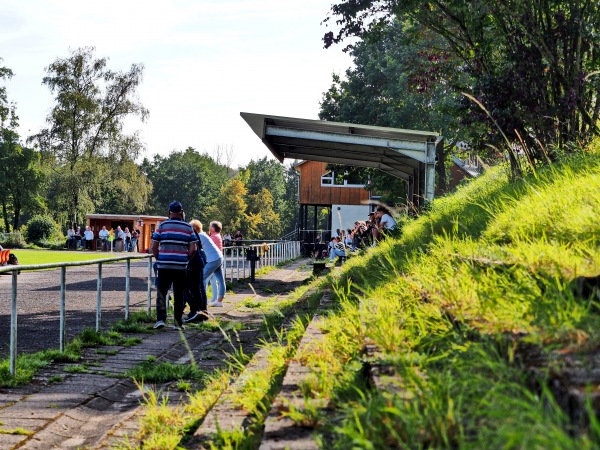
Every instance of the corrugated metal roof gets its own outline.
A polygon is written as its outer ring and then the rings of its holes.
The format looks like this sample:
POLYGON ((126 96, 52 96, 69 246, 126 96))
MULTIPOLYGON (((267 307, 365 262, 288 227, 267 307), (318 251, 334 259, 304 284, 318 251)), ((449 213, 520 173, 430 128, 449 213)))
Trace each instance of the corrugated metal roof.
POLYGON ((337 164, 376 168, 408 182, 415 196, 429 199, 433 198, 435 174, 434 170, 436 146, 442 139, 438 133, 433 132, 363 125, 258 114, 242 112, 241 116, 277 159, 282 162, 285 158, 318 161, 337 164), (413 185, 416 177, 418 182, 413 185))

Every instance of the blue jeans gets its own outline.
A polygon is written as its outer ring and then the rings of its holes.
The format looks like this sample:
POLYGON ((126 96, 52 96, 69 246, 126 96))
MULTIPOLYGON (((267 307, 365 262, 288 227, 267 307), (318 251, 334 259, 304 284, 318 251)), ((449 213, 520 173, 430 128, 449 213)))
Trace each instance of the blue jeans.
MULTIPOLYGON (((205 290, 208 286, 208 282, 210 277, 216 278, 216 282, 218 283, 218 294, 217 298, 223 298, 225 295, 225 282, 223 272, 222 270, 223 258, 214 261, 208 262, 204 268, 203 272, 204 276, 204 282, 205 290)), ((215 291, 213 287, 213 301, 215 298, 215 291)))
POLYGON ((341 257, 345 257, 345 251, 340 250, 333 248, 332 248, 330 256, 330 260, 332 261, 334 260, 336 256, 341 257))

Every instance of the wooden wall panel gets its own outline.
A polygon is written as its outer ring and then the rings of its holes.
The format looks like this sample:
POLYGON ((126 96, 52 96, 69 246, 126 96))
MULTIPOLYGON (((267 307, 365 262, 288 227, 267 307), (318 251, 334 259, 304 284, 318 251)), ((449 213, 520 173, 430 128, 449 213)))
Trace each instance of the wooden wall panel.
POLYGON ((308 161, 297 167, 300 173, 300 204, 323 205, 341 204, 354 205, 360 205, 364 201, 369 201, 369 192, 363 188, 337 187, 321 186, 321 177, 327 172, 326 167, 327 164, 323 162, 308 161))

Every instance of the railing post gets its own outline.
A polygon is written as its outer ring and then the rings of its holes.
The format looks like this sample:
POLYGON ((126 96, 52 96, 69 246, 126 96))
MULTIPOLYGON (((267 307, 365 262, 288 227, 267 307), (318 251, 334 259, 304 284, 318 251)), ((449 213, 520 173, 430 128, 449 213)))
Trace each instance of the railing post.
POLYGON ((223 272, 224 280, 227 281, 227 247, 224 247, 223 250, 223 272))
POLYGON ((239 263, 240 257, 239 259, 240 253, 240 247, 237 247, 237 252, 236 256, 237 260, 236 262, 237 276, 237 280, 239 283, 240 275, 240 270, 239 263))
POLYGON ((96 332, 100 332, 101 320, 101 308, 102 286, 102 264, 101 261, 98 265, 97 289, 97 300, 96 323, 96 332))
POLYGON ((126 261, 126 266, 125 289, 126 293, 125 298, 125 320, 129 320, 130 295, 130 278, 131 260, 128 258, 126 261))
POLYGON ((246 258, 244 255, 243 260, 243 278, 246 279, 246 271, 247 263, 248 263, 246 258))
POLYGON ((65 348, 65 339, 66 335, 65 320, 66 311, 65 307, 66 291, 66 267, 61 267, 60 286, 60 312, 59 325, 60 333, 59 344, 59 348, 60 352, 63 352, 65 348))
POLYGON ((231 248, 230 251, 231 275, 230 279, 233 284, 233 252, 233 248, 231 248))
POLYGON ((151 313, 152 295, 152 281, 153 277, 152 262, 152 255, 148 260, 148 270, 147 291, 147 314, 149 317, 151 313))
POLYGON ((11 299, 11 317, 10 340, 10 360, 9 369, 12 376, 16 376, 17 350, 17 281, 18 271, 13 269, 12 274, 11 299))

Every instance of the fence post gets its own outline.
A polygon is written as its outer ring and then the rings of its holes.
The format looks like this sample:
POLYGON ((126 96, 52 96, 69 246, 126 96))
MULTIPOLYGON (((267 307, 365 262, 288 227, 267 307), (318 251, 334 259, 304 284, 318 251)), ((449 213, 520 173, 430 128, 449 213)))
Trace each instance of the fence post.
POLYGON ((131 260, 128 258, 126 261, 126 269, 125 288, 126 292, 125 299, 125 320, 129 320, 130 295, 130 278, 131 260))
POLYGON ((230 280, 233 284, 233 252, 234 254, 233 249, 234 248, 230 248, 230 259, 231 273, 230 280))
MULTIPOLYGON (((246 272, 247 258, 244 256, 242 262, 243 260, 243 278, 246 279, 246 272)), ((242 254, 244 255, 244 253, 242 254)))
POLYGON ((17 348, 17 279, 18 271, 13 269, 12 274, 11 299, 11 317, 10 340, 10 362, 9 369, 12 376, 16 376, 17 348))
POLYGON ((237 259, 236 263, 237 275, 237 281, 239 281, 240 277, 240 270, 239 263, 240 257, 239 259, 240 253, 240 247, 237 247, 237 253, 236 255, 237 259))
POLYGON ((96 323, 96 332, 100 332, 101 318, 101 308, 102 286, 102 264, 101 261, 98 265, 97 291, 97 300, 96 323))
POLYGON ((65 316, 66 312, 65 308, 66 288, 66 267, 61 267, 60 288, 60 312, 59 327, 60 331, 59 348, 60 352, 63 352, 65 347, 65 339, 66 335, 65 322, 65 316))
POLYGON ((152 255, 148 260, 148 269, 147 290, 147 315, 150 316, 151 312, 151 306, 152 298, 151 294, 152 288, 152 279, 153 275, 152 270, 152 255))

